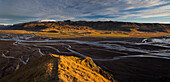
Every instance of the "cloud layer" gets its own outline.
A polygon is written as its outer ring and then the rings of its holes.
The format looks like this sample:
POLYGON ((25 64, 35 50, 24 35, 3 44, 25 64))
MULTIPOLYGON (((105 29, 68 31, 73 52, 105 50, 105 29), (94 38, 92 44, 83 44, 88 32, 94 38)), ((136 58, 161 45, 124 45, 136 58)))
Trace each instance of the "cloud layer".
POLYGON ((168 0, 0 0, 0 23, 16 23, 29 21, 45 19, 66 20, 66 19, 77 20, 111 20, 132 21, 139 21, 143 22, 148 21, 152 22, 153 21, 149 19, 152 19, 157 18, 157 21, 160 22, 170 22, 170 21, 168 21, 168 18, 170 18, 170 1, 168 0), (162 17, 166 17, 163 21, 162 17))

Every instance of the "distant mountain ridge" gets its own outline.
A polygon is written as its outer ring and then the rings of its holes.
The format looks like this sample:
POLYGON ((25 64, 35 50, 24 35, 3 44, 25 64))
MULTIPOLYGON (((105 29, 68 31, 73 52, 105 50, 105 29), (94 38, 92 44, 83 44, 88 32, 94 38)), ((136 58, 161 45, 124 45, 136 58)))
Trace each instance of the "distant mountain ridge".
POLYGON ((74 27, 77 29, 79 28, 81 29, 86 29, 86 28, 91 29, 100 30, 117 31, 122 31, 129 32, 133 30, 133 29, 138 31, 145 32, 170 32, 170 24, 166 24, 152 23, 142 23, 126 22, 109 21, 72 21, 68 20, 66 21, 44 21, 46 22, 40 21, 36 21, 24 23, 16 24, 12 26, 9 28, 7 29, 20 30, 24 30, 39 31, 43 29, 49 28, 62 27, 61 29, 63 28, 74 27), (86 27, 84 28, 80 28, 81 27, 86 27))
POLYGON ((0 25, 1 30, 3 28, 11 27, 13 25, 0 25))

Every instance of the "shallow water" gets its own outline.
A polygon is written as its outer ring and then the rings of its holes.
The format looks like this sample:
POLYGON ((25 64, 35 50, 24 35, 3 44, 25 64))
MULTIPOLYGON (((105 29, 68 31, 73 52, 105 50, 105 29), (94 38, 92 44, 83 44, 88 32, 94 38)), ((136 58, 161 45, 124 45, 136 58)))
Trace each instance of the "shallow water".
MULTIPOLYGON (((116 51, 117 53, 128 54, 125 56, 112 56, 114 57, 109 59, 103 58, 92 58, 93 60, 98 61, 111 61, 118 60, 126 58, 145 58, 143 57, 152 58, 157 58, 166 59, 170 59, 170 37, 168 36, 156 38, 148 38, 144 39, 139 42, 121 41, 113 41, 115 40, 109 41, 88 41, 70 40, 49 40, 52 38, 42 38, 35 40, 30 39, 37 36, 31 34, 23 35, 3 34, 5 35, 1 36, 0 40, 11 41, 17 41, 13 44, 15 45, 32 46, 34 46, 39 47, 39 51, 42 55, 46 55, 45 54, 41 52, 40 48, 43 47, 49 48, 54 50, 59 53, 67 53, 71 52, 80 56, 85 57, 90 57, 78 51, 73 50, 72 47, 75 44, 85 44, 91 46, 102 47, 103 50, 106 50, 111 52, 115 52, 116 51), (54 47, 51 47, 54 45, 61 45, 65 46, 65 50, 66 49, 70 52, 62 52, 54 47), (67 43, 75 43, 71 45, 67 43), (138 54, 132 54, 134 53, 140 53, 138 54), (37 44, 34 44, 35 43, 37 44)), ((98 48, 99 51, 102 48, 98 48)), ((29 58, 28 59, 29 61, 29 58)))

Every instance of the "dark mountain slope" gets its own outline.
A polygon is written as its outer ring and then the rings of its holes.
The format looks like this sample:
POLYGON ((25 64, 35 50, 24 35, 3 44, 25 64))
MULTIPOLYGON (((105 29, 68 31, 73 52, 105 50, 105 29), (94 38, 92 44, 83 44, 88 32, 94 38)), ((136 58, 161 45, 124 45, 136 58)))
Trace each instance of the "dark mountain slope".
MULTIPOLYGON (((29 82, 31 81, 36 82, 34 81, 39 82, 50 81, 57 80, 58 77, 54 75, 53 77, 50 77, 46 71, 47 69, 48 64, 47 66, 47 64, 51 62, 57 61, 57 59, 52 58, 49 56, 46 56, 42 57, 38 59, 28 63, 28 64, 23 66, 18 70, 12 74, 9 75, 0 80, 0 82, 29 82)), ((57 75, 57 67, 55 71, 56 73, 57 75)))
POLYGON ((36 21, 32 22, 24 23, 14 25, 13 27, 12 25, 10 29, 21 30, 25 30, 40 31, 41 29, 50 28, 54 28, 58 27, 60 29, 66 28, 83 29, 92 29, 101 30, 118 31, 124 31, 128 32, 132 30, 130 29, 134 29, 138 31, 147 32, 169 32, 170 30, 170 24, 166 24, 150 23, 140 23, 124 22, 108 21, 98 21, 94 22, 90 21, 66 21, 50 22, 41 22, 36 21))

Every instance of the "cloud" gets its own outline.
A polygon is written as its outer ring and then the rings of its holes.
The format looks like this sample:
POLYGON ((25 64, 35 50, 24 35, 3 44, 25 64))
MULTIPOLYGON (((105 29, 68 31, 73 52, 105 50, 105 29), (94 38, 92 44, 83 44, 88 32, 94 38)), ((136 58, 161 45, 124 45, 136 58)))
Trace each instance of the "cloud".
POLYGON ((0 22, 10 22, 12 23, 26 21, 35 20, 46 19, 50 19, 63 20, 67 19, 76 20, 103 20, 124 19, 130 19, 135 18, 133 19, 142 18, 159 17, 166 16, 170 16, 168 13, 170 13, 170 1, 168 0, 0 0, 0 22), (1 19, 7 19, 11 21, 4 20, 1 19))
POLYGON ((128 7, 125 9, 130 9, 139 8, 143 8, 155 6, 165 4, 169 2, 168 0, 124 0, 126 1, 128 5, 132 5, 128 7))
POLYGON ((169 12, 170 14, 170 5, 166 5, 166 6, 157 7, 155 8, 142 10, 138 11, 133 11, 137 13, 135 14, 130 14, 124 15, 118 18, 120 19, 124 19, 132 17, 141 18, 145 18, 158 17, 166 16, 170 16, 169 12))

